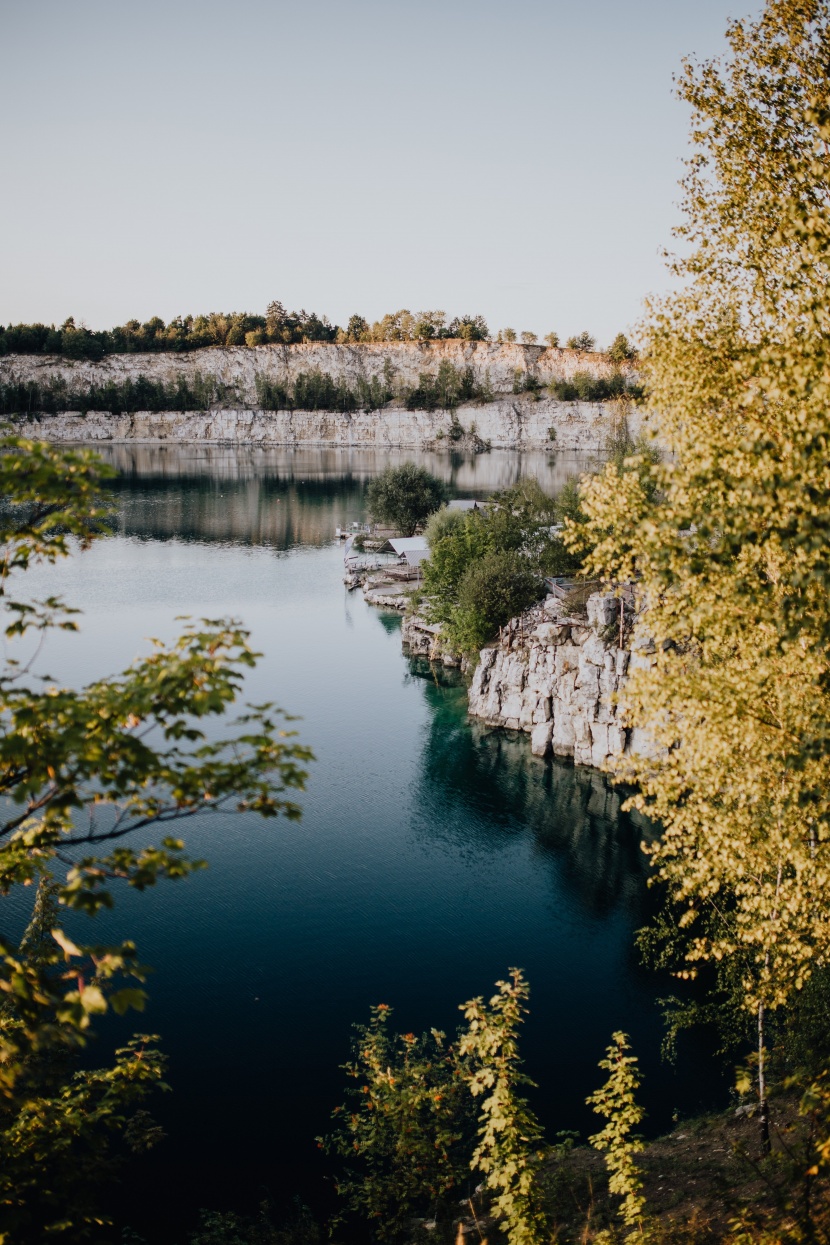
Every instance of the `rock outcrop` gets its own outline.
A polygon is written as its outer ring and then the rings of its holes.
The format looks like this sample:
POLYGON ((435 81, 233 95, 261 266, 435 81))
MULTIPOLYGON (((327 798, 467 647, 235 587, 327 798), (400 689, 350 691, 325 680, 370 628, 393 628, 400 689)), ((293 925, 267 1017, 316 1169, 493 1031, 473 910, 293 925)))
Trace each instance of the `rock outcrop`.
POLYGON ((469 692, 469 712, 491 725, 530 733, 532 751, 541 757, 552 751, 555 755, 572 757, 576 764, 613 768, 618 758, 633 747, 642 752, 647 746, 646 739, 634 739, 617 718, 616 695, 624 685, 630 663, 651 662, 647 652, 633 652, 618 643, 619 602, 613 596, 597 593, 587 599, 587 617, 567 616, 562 602, 552 597, 510 625, 498 645, 482 650, 469 692))
POLYGON ((495 448, 601 452, 612 428, 612 417, 606 404, 518 399, 460 406, 454 414, 443 410, 419 411, 391 405, 375 411, 338 412, 316 411, 267 411, 259 409, 222 409, 203 412, 140 412, 125 414, 95 411, 44 415, 16 421, 21 434, 58 442, 97 442, 167 444, 214 444, 248 446, 328 446, 352 449, 388 450, 403 449, 461 449, 476 438, 495 448))
MULTIPOLYGON (((60 356, 14 355, 0 357, 0 383, 36 383, 44 388, 59 380, 72 393, 143 377, 170 385, 212 378, 222 401, 207 411, 117 412, 88 410, 30 417, 20 431, 57 441, 361 447, 376 450, 480 447, 488 442, 493 448, 573 450, 595 452, 604 446, 613 421, 607 403, 556 400, 543 388, 552 380, 569 380, 577 371, 603 377, 614 369, 604 356, 533 346, 479 342, 446 341, 343 345, 311 343, 305 345, 216 348, 183 353, 109 355, 97 361, 67 359, 60 356), (472 372, 475 381, 492 399, 463 405, 455 410, 409 410, 398 398, 379 409, 348 412, 262 409, 257 396, 263 380, 290 387, 301 373, 319 371, 354 388, 361 381, 379 381, 396 393, 417 385, 422 374, 436 375, 442 361, 472 372), (522 387, 530 377, 531 391, 522 387)), ((640 410, 635 408, 629 418, 632 433, 639 431, 640 410)))
POLYGON ((578 372, 608 377, 615 366, 602 354, 538 346, 448 340, 432 342, 397 342, 348 344, 318 343, 249 347, 216 347, 189 352, 130 353, 108 355, 99 360, 74 360, 61 356, 12 354, 0 357, 0 381, 34 381, 42 385, 58 378, 74 389, 145 377, 156 382, 174 383, 179 379, 209 378, 237 393, 240 407, 257 406, 257 380, 268 380, 289 386, 302 373, 319 371, 354 388, 361 381, 376 379, 393 388, 418 386, 421 373, 436 375, 442 361, 461 369, 470 368, 476 385, 488 387, 496 397, 514 392, 517 373, 544 387, 552 380, 569 380, 578 372))

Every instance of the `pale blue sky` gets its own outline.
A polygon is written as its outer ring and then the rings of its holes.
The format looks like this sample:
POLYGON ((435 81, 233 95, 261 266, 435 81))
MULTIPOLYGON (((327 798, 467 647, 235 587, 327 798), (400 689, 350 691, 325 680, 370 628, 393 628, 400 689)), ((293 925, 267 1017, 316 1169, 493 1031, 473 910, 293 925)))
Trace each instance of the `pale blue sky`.
POLYGON ((0 0, 4 54, 0 98, 4 120, 0 321, 83 319, 95 329, 136 317, 216 310, 262 310, 272 297, 344 321, 356 310, 371 319, 401 307, 485 314, 490 326, 569 334, 587 327, 604 342, 637 319, 643 296, 667 285, 659 249, 670 243, 689 118, 671 90, 682 55, 721 52, 726 18, 759 11, 759 0, 514 0, 513 4, 488 0, 294 0, 27 0, 0 0))

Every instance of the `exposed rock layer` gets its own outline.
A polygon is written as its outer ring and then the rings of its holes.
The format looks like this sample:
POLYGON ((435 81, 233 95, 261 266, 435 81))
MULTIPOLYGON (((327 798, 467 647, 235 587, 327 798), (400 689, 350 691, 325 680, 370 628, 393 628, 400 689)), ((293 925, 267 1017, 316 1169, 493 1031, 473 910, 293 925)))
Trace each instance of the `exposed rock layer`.
POLYGON ((627 731, 618 719, 615 697, 624 685, 630 664, 651 663, 647 654, 618 646, 616 628, 619 602, 612 596, 598 593, 589 598, 587 619, 563 616, 561 603, 552 597, 525 622, 525 630, 512 626, 498 646, 482 650, 469 692, 469 712, 489 724, 530 733, 533 753, 573 757, 576 764, 612 768, 624 751, 646 751, 649 742, 637 731, 627 731), (527 622, 537 624, 527 631, 527 622))
MULTIPOLYGON (((352 346, 324 344, 209 349, 183 354, 132 354, 108 356, 99 361, 74 361, 55 356, 10 355, 0 358, 0 380, 46 383, 59 378, 73 391, 143 376, 170 384, 180 377, 211 376, 225 388, 224 408, 204 412, 70 413, 38 417, 30 431, 51 440, 286 445, 324 445, 380 449, 453 447, 454 437, 479 438, 496 448, 581 450, 596 451, 604 445, 614 418, 607 404, 561 401, 512 391, 516 373, 533 377, 542 387, 553 379, 568 379, 580 370, 596 376, 610 373, 612 365, 602 356, 539 347, 450 341, 429 344, 408 342, 352 346), (257 377, 289 385, 302 372, 318 370, 354 386, 358 380, 377 377, 397 390, 418 384, 421 373, 435 374, 443 361, 472 370, 477 385, 489 386, 494 400, 459 407, 457 412, 410 410, 395 402, 378 410, 352 412, 264 410, 257 406, 257 377), (234 392, 234 404, 229 406, 227 392, 234 392)), ((632 412, 632 433, 639 429, 639 411, 632 412)))

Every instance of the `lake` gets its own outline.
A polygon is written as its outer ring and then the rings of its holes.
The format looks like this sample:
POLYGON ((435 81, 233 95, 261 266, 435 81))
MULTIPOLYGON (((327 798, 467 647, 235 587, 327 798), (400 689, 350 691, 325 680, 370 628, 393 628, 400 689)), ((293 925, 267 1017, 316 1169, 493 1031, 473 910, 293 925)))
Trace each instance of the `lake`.
MULTIPOLYGON (((86 938, 135 937, 142 960, 153 966, 147 1014, 106 1025, 93 1056, 103 1060, 113 1040, 136 1028, 161 1034, 174 1091, 154 1104, 168 1138, 122 1185, 121 1211, 151 1241, 182 1241, 198 1207, 251 1209, 267 1194, 280 1206, 297 1193, 318 1209, 329 1203, 328 1167, 313 1141, 344 1094, 340 1065, 349 1055, 350 1025, 367 1020, 371 1003, 388 1002, 401 1031, 456 1027, 459 1003, 491 989, 513 964, 526 970, 533 994, 523 1044, 528 1070, 540 1086, 532 1099, 548 1131, 593 1128, 583 1099, 603 1079, 596 1066, 614 1029, 626 1029, 643 1064, 652 1132, 712 1097, 711 1073, 696 1046, 686 1049, 683 1082, 658 1058, 662 1029, 657 998, 668 987, 639 967, 631 936, 648 911, 640 826, 620 811, 621 796, 595 771, 530 756, 529 737, 489 730, 467 718, 464 682, 402 655, 397 616, 378 612, 342 585, 343 561, 334 526, 365 517, 365 484, 391 461, 416 458, 447 479, 455 495, 481 497, 530 473, 552 491, 587 464, 574 456, 496 452, 475 457, 337 451, 115 446, 101 450, 117 467, 118 533, 55 569, 28 575, 32 595, 58 591, 84 611, 81 634, 51 639, 40 666, 76 684, 118 670, 147 648, 147 636, 173 637, 179 615, 242 617, 264 657, 246 685, 250 700, 274 700, 300 719, 296 730, 315 751, 300 824, 225 816, 187 823, 181 830, 193 854, 207 857, 210 867, 184 882, 126 895, 86 938)), ((9 929, 20 923, 19 903, 6 902, 9 929)))

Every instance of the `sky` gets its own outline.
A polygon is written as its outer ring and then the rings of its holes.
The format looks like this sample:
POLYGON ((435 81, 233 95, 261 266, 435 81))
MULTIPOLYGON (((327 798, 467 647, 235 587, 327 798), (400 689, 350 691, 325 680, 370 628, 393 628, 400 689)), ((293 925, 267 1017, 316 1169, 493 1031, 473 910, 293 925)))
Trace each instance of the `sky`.
POLYGON ((81 320, 90 327, 214 310, 262 312, 272 298, 344 322, 356 311, 371 320, 402 307, 484 315, 492 331, 505 327, 566 336, 588 328, 603 344, 636 324, 644 297, 669 285, 662 254, 679 219, 677 185, 687 148, 688 112, 674 97, 672 79, 685 55, 708 57, 723 52, 727 18, 757 14, 761 0, 314 0, 71 0, 0 0, 4 185, 0 200, 0 322, 81 320))

